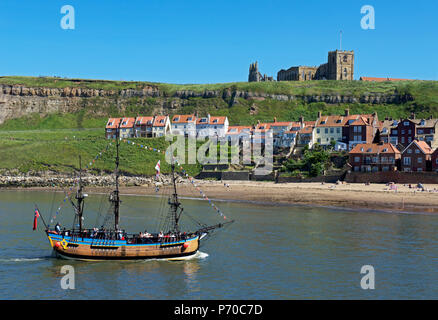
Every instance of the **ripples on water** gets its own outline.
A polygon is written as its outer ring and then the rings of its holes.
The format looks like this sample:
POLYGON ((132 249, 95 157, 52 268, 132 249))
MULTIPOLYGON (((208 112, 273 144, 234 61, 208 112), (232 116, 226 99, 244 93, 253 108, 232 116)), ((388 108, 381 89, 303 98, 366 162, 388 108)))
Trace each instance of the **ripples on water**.
MULTIPOLYGON (((438 238, 437 233, 438 217, 434 215, 379 213, 304 207, 294 207, 221 202, 221 210, 237 221, 232 226, 220 231, 204 245, 196 256, 184 261, 169 261, 157 260, 114 262, 87 262, 57 259, 51 256, 49 244, 42 231, 42 221, 37 232, 32 232, 34 202, 38 204, 47 221, 51 210, 62 202, 63 194, 35 192, 0 191, 0 299, 296 299, 364 299, 389 299, 438 298, 438 238), (362 290, 360 286, 360 270, 363 265, 373 265, 376 273, 376 290, 362 290), (75 268, 75 290, 64 290, 60 288, 61 267, 67 264, 75 268)), ((152 197, 123 197, 121 223, 130 233, 156 229, 156 211, 162 206, 162 199, 152 197)), ((206 223, 218 223, 221 218, 202 201, 183 200, 185 210, 206 223)), ((89 196, 86 206, 86 227, 94 226, 99 208, 106 213, 101 196, 89 196)), ((59 220, 63 225, 72 226, 72 211, 67 206, 60 211, 59 220)))

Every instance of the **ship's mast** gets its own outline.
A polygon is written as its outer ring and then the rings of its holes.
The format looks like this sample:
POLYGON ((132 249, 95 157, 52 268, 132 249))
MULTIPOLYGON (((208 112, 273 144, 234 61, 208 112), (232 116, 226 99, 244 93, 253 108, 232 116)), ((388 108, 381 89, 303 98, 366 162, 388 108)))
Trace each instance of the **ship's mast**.
POLYGON ((80 168, 79 175, 79 183, 75 198, 76 198, 77 202, 77 204, 76 208, 79 221, 79 231, 82 231, 83 226, 82 221, 83 212, 84 204, 84 199, 85 197, 83 193, 82 179, 81 175, 82 171, 81 162, 81 156, 79 156, 79 170, 80 168))
POLYGON ((120 130, 120 126, 121 122, 120 122, 117 129, 116 134, 116 158, 115 179, 115 189, 110 196, 110 200, 113 204, 114 208, 114 219, 115 217, 114 225, 116 232, 119 228, 119 209, 120 205, 119 188, 119 150, 120 130))
POLYGON ((174 227, 173 225, 174 232, 178 233, 179 231, 179 226, 178 224, 180 216, 182 212, 178 215, 178 208, 179 210, 181 204, 178 199, 178 197, 176 185, 176 181, 175 172, 174 173, 175 166, 172 158, 171 168, 172 170, 172 179, 174 191, 173 195, 171 200, 169 200, 169 204, 171 207, 171 209, 173 221, 174 227))

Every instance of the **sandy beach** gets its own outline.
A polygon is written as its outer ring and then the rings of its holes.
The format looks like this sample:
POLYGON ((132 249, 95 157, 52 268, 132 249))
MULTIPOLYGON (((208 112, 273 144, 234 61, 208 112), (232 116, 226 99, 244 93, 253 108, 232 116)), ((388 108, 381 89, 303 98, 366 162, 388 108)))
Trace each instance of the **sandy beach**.
MULTIPOLYGON (((397 191, 391 190, 386 184, 373 184, 367 185, 363 184, 303 183, 294 183, 276 184, 272 182, 237 181, 205 181, 197 180, 198 187, 212 200, 221 200, 244 201, 279 205, 283 204, 324 206, 373 210, 438 213, 438 185, 424 185, 426 191, 419 190, 413 184, 411 188, 407 185, 397 185, 397 191)), ((135 187, 120 187, 121 195, 158 195, 154 186, 137 186, 135 187)), ((179 184, 178 192, 181 197, 202 198, 199 191, 192 184, 179 184)), ((109 188, 97 187, 86 187, 88 193, 100 193, 109 191, 109 188)), ((61 190, 63 189, 34 187, 25 189, 15 188, 22 190, 61 190)), ((167 188, 162 186, 158 194, 166 194, 167 188)))

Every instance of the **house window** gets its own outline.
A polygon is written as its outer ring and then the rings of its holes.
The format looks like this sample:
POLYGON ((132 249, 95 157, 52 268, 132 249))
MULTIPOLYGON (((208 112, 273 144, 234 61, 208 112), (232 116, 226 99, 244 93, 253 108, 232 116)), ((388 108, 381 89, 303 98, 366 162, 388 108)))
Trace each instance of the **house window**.
POLYGON ((321 129, 317 128, 317 132, 319 135, 320 131, 320 130, 321 129))
POLYGON ((422 168, 417 168, 417 172, 422 172, 423 171, 422 168))
POLYGON ((403 126, 409 126, 409 122, 407 121, 406 120, 403 124, 405 125, 403 126))
POLYGON ((418 164, 422 163, 422 160, 424 160, 420 157, 418 158, 417 159, 417 163, 420 163, 418 164))
POLYGON ((330 133, 334 133, 334 128, 330 128, 330 133))
POLYGON ((410 154, 412 154, 412 149, 408 149, 407 153, 410 154))
MULTIPOLYGON (((360 157, 355 157, 354 160, 354 162, 358 162, 356 163, 360 162, 360 157)), ((438 159, 437 158, 437 160, 438 160, 438 159)))
POLYGON ((401 143, 404 144, 405 142, 405 137, 402 137, 401 139, 401 143))
POLYGON ((325 133, 328 134, 328 128, 325 128, 325 133))
POLYGON ((388 172, 389 171, 389 167, 388 166, 384 166, 383 168, 382 166, 382 171, 384 172, 388 172))
POLYGON ((420 152, 419 148, 418 150, 417 148, 415 151, 416 154, 419 154, 420 152))
POLYGON ((411 163, 411 158, 410 157, 407 157, 403 158, 403 164, 406 165, 410 165, 411 163))
POLYGON ((418 129, 418 134, 423 134, 424 132, 424 130, 422 129, 418 129))
POLYGON ((398 135, 398 131, 396 130, 392 130, 392 135, 398 135))
POLYGON ((405 130, 401 130, 401 134, 404 135, 405 134, 405 130))
POLYGON ((341 128, 337 128, 337 133, 341 133, 341 128))

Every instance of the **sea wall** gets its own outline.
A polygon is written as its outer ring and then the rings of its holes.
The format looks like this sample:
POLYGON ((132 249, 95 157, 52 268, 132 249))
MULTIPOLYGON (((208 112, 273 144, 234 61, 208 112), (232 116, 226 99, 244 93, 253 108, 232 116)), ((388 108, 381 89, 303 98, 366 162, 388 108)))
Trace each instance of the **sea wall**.
POLYGON ((434 172, 405 172, 395 171, 393 172, 381 172, 367 173, 355 172, 347 173, 344 181, 351 183, 388 183, 390 182, 408 184, 415 184, 419 183, 428 184, 438 184, 438 174, 434 172))
MULTIPOLYGON (((78 177, 66 174, 43 173, 34 175, 26 174, 6 174, 0 175, 0 187, 65 187, 63 188, 76 186, 78 182, 78 177)), ((155 180, 155 177, 131 176, 125 176, 121 175, 119 178, 119 182, 121 186, 145 186, 164 185, 168 185, 172 182, 170 176, 160 175, 159 180, 155 180)), ((82 176, 82 182, 84 186, 114 187, 115 179, 113 175, 91 175, 87 174, 82 176)), ((176 183, 187 183, 187 180, 180 177, 177 177, 176 183)))

